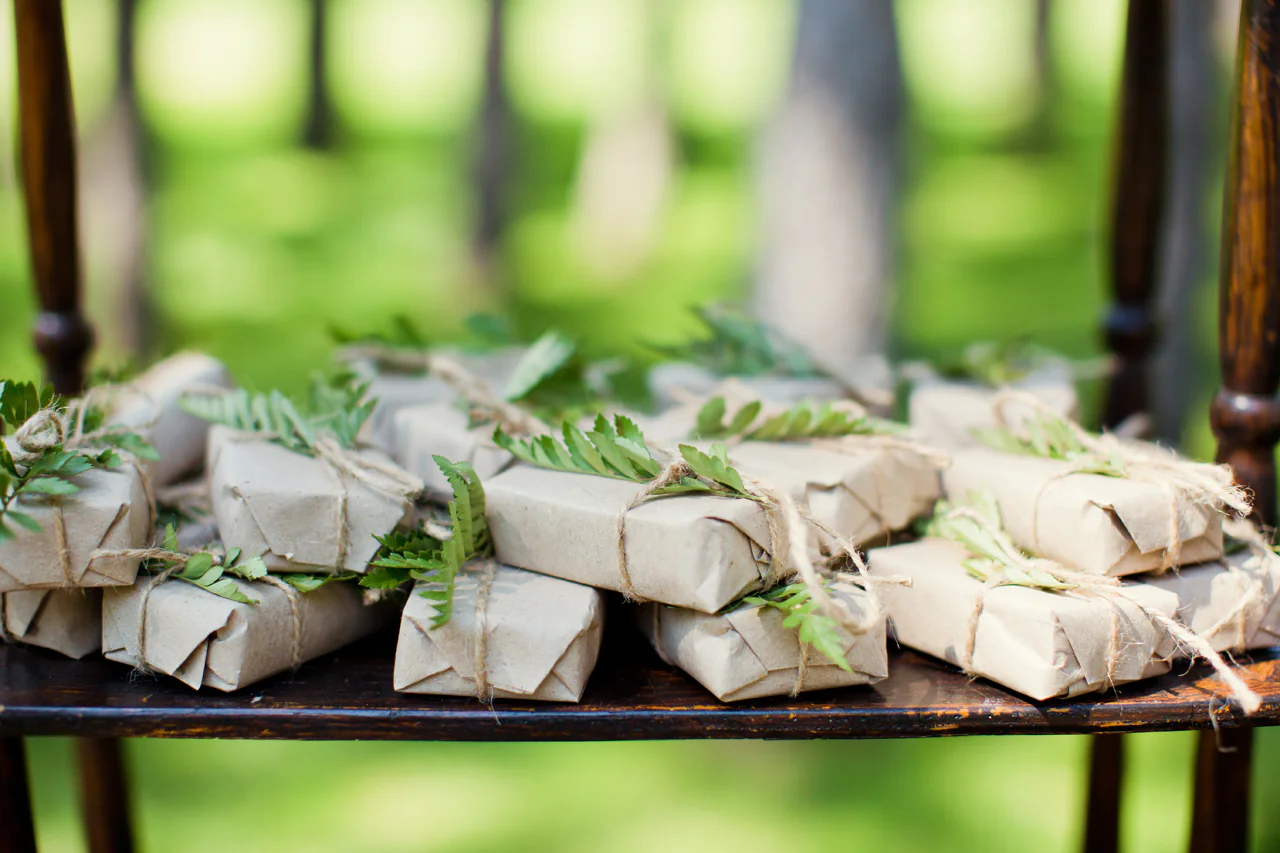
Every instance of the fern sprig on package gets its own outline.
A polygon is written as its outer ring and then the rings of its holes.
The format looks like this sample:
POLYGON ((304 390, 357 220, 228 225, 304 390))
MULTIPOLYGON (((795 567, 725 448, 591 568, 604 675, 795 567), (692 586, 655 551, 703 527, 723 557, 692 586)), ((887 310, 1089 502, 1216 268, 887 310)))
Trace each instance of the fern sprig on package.
POLYGON ((361 586, 372 589, 394 589, 409 581, 424 582, 418 593, 434 604, 433 628, 439 628, 449 622, 456 579, 465 564, 474 559, 491 555, 493 550, 485 513, 485 496, 482 483, 471 465, 434 456, 435 461, 451 485, 454 498, 449 502, 450 532, 448 538, 440 539, 424 531, 397 531, 376 538, 382 547, 371 563, 371 570, 360 579, 361 586))

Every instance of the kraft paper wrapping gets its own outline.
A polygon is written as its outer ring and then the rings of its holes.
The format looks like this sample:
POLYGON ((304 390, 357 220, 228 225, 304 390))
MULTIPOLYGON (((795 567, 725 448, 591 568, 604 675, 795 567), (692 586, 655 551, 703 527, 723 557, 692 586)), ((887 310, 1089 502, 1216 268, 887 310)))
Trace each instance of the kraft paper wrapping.
POLYGON ((1079 571, 1108 576, 1121 576, 1161 569, 1174 540, 1173 529, 1175 522, 1181 543, 1180 564, 1190 565, 1220 558, 1223 544, 1220 513, 1212 507, 1198 506, 1186 499, 1172 495, 1159 485, 1121 478, 1071 472, 1070 462, 978 449, 953 452, 951 466, 941 473, 945 497, 958 504, 968 503, 968 493, 988 489, 998 502, 1004 528, 1020 547, 1079 571))
POLYGON ((133 380, 128 387, 140 393, 122 392, 111 413, 108 424, 137 427, 140 433, 158 452, 160 460, 149 463, 152 485, 157 488, 169 485, 198 470, 203 462, 209 428, 208 422, 185 413, 179 407, 179 399, 190 390, 201 388, 235 388, 234 384, 226 368, 220 361, 204 354, 184 352, 162 360, 133 380))
POLYGON ((627 588, 618 565, 618 517, 645 485, 591 475, 567 473, 518 465, 486 482, 487 513, 497 558, 502 563, 593 586, 623 592, 631 596, 713 613, 745 594, 760 588, 769 576, 769 529, 763 509, 754 501, 706 496, 653 497, 626 513, 626 550, 631 589, 627 588))
MULTIPOLYGON (((852 387, 855 395, 871 403, 875 414, 887 414, 886 409, 891 408, 894 386, 892 371, 884 359, 879 357, 868 357, 852 367, 844 380, 827 377, 752 376, 734 378, 755 396, 768 403, 791 404, 800 402, 850 398, 852 387)), ((685 362, 669 362, 653 366, 648 375, 649 388, 657 405, 663 408, 715 395, 718 388, 726 379, 700 366, 685 362)))
MULTIPOLYGON (((147 600, 144 660, 148 668, 174 677, 196 690, 203 686, 230 692, 292 668, 295 628, 289 597, 284 590, 266 583, 232 579, 239 590, 259 603, 251 605, 222 598, 183 581, 171 580, 156 587, 147 600)), ((360 587, 348 582, 334 582, 297 597, 301 624, 300 661, 312 660, 366 636, 394 618, 394 609, 383 605, 365 606, 360 587)), ((143 592, 156 579, 144 576, 135 587, 114 589, 103 597, 102 647, 106 658, 137 667, 139 612, 143 592)))
POLYGON ((0 617, 3 621, 4 631, 13 642, 48 649, 78 660, 101 649, 102 595, 100 589, 67 589, 63 590, 28 590, 0 594, 0 617))
MULTIPOLYGON (((1037 701, 1096 692, 1170 671, 1175 643, 1135 603, 1119 600, 1089 599, 1008 584, 986 589, 974 639, 971 671, 1037 701), (1113 623, 1118 632, 1113 643, 1113 623)), ((969 555, 961 546, 947 541, 928 539, 868 552, 871 576, 910 581, 877 585, 877 593, 888 612, 893 634, 901 644, 961 666, 975 610, 984 592, 984 584, 968 575, 961 562, 969 555)), ((1149 584, 1125 582, 1126 590, 1152 609, 1172 617, 1179 606, 1176 594, 1149 584)))
POLYGON ((603 593, 589 587, 497 564, 486 594, 481 595, 484 566, 476 563, 457 577, 450 620, 442 628, 431 628, 435 607, 415 589, 403 611, 395 663, 394 688, 405 693, 478 697, 477 670, 482 666, 488 689, 483 697, 578 703, 596 663, 603 631, 605 604, 603 593), (481 623, 484 630, 483 646, 479 646, 481 623))
MULTIPOLYGON (((974 429, 997 426, 992 404, 1001 391, 971 380, 949 380, 931 373, 914 381, 908 402, 909 424, 929 443, 947 450, 981 446, 973 434, 974 429)), ((1040 368, 1007 387, 1036 397, 1054 412, 1072 419, 1078 419, 1078 400, 1070 365, 1064 362, 1053 362, 1040 368)), ((1014 425, 1021 423, 1032 412, 1025 405, 1014 402, 1006 407, 1007 416, 1014 425)))
MULTIPOLYGON (((856 637, 843 633, 843 647, 853 673, 844 672, 815 649, 802 650, 796 631, 782 626, 784 615, 777 608, 749 605, 721 614, 707 614, 663 605, 647 604, 638 615, 639 623, 662 660, 685 671, 722 701, 729 702, 768 696, 790 695, 799 688, 799 692, 874 683, 888 676, 885 622, 882 618, 873 630, 856 637), (800 672, 802 654, 806 656, 803 677, 800 672)), ((843 601, 855 617, 864 618, 871 608, 865 591, 832 590, 833 598, 843 601)))
MULTIPOLYGON (((923 457, 905 449, 876 447, 870 442, 864 452, 842 453, 803 444, 747 442, 729 448, 728 458, 743 475, 756 478, 766 485, 787 491, 799 505, 808 507, 813 516, 858 546, 908 526, 916 518, 932 510, 940 492, 938 470, 923 457)), ((818 534, 824 542, 829 536, 818 534)))
POLYGON ((1179 598, 1178 619, 1207 641, 1219 652, 1266 648, 1280 644, 1280 557, 1268 558, 1246 551, 1229 556, 1222 562, 1184 568, 1180 571, 1142 579, 1149 585, 1172 593, 1179 598))
POLYGON ((134 466, 126 464, 112 470, 90 470, 72 480, 82 491, 56 500, 20 500, 16 508, 32 516, 41 526, 39 533, 15 527, 16 538, 0 543, 0 594, 27 589, 56 589, 70 587, 94 587, 133 584, 139 560, 119 557, 90 558, 95 549, 131 549, 145 546, 150 535, 150 510, 141 478, 134 466), (58 540, 57 516, 59 507, 66 535, 65 565, 58 540))
MULTIPOLYGON (((370 379, 369 395, 378 401, 363 434, 372 445, 388 453, 394 453, 394 420, 397 412, 406 407, 434 403, 449 404, 457 397, 457 392, 443 380, 424 374, 379 372, 374 364, 367 360, 358 360, 351 365, 355 371, 370 379)), ((486 353, 469 353, 453 350, 441 350, 442 354, 454 359, 470 372, 488 384, 492 391, 500 395, 526 348, 513 347, 486 353)))
MULTIPOLYGON (((341 569, 363 573, 379 546, 372 536, 385 534, 412 517, 413 505, 406 499, 385 494, 317 459, 293 452, 275 443, 216 426, 209 436, 209 480, 213 514, 225 546, 241 548, 248 555, 262 555, 270 570, 332 573, 341 569), (345 559, 341 559, 345 529, 345 559)), ((378 451, 364 450, 359 455, 388 464, 392 461, 378 451)))
POLYGON ((434 455, 444 456, 452 462, 471 462, 482 481, 486 481, 512 463, 511 455, 492 444, 493 423, 470 428, 468 414, 451 403, 439 403, 405 407, 395 414, 392 425, 391 455, 399 465, 422 479, 426 487, 426 498, 445 503, 452 498, 452 488, 433 459, 434 455))

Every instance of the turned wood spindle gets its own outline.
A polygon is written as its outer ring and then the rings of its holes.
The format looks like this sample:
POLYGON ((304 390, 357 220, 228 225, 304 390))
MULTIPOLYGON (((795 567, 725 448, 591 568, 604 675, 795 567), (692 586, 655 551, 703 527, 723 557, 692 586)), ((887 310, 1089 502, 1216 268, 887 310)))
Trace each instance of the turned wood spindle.
POLYGON ((49 381, 63 394, 79 393, 83 384, 85 359, 92 345, 92 332, 80 311, 81 263, 77 234, 77 174, 75 148, 75 125, 61 1, 57 0, 14 0, 17 51, 21 173, 25 194, 32 269, 41 310, 36 320, 33 340, 44 361, 49 381))
POLYGON ((1165 198, 1168 124, 1168 62, 1169 8, 1167 0, 1131 0, 1128 10, 1113 180, 1114 194, 1111 209, 1110 281, 1115 300, 1104 324, 1107 347, 1116 357, 1116 371, 1109 386, 1103 417, 1103 426, 1114 427, 1133 414, 1147 411, 1149 404, 1148 379, 1149 356, 1156 338, 1157 329, 1152 307, 1158 276, 1159 248, 1165 198))
MULTIPOLYGON (((1223 385, 1211 405, 1211 421, 1219 442, 1218 459, 1232 466, 1237 481, 1254 492, 1253 518, 1262 525, 1276 524, 1275 444, 1280 437, 1280 320, 1280 131, 1280 8, 1274 0, 1243 0, 1235 66, 1235 96, 1228 149, 1221 247, 1219 341, 1223 385)), ((1221 733, 1207 732, 1200 735, 1191 840, 1194 853, 1242 853, 1247 848, 1251 771, 1252 731, 1246 728, 1224 728, 1221 733)))

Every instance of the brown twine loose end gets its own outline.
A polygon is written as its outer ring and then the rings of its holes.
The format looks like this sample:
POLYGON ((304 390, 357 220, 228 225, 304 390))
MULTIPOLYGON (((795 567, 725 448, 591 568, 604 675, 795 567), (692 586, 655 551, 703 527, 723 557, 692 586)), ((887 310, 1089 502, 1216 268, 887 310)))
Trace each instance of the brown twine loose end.
POLYGON ((473 667, 474 665, 477 698, 492 708, 494 702, 494 689, 488 680, 488 666, 487 629, 488 607, 492 586, 496 575, 497 563, 494 559, 487 559, 477 587, 477 594, 474 614, 475 628, 473 667))

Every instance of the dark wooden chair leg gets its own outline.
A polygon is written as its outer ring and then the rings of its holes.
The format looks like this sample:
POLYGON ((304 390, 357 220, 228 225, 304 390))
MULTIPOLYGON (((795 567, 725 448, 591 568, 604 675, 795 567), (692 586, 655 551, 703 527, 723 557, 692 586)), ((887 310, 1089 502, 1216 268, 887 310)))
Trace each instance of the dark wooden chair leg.
MULTIPOLYGON (((92 332, 81 312, 81 264, 77 227, 77 174, 74 112, 61 0, 14 0, 20 118, 20 155, 33 273, 41 309, 36 322, 35 343, 45 361, 47 376, 61 394, 76 394, 82 389, 85 360, 92 343, 92 332)), ((125 779, 117 740, 81 741, 79 751, 85 820, 91 852, 131 850, 125 779)))
POLYGON ((1108 735, 1095 735, 1091 737, 1091 749, 1086 829, 1083 850, 1087 853, 1116 853, 1119 847, 1119 831, 1123 770, 1124 737, 1118 734, 1108 735))
MULTIPOLYGON (((1158 258, 1164 215, 1168 129, 1168 84, 1169 4, 1164 0, 1129 0, 1120 99, 1111 218, 1110 279, 1115 299, 1104 324, 1107 347, 1116 356, 1116 371, 1108 388, 1102 423, 1112 429, 1131 416, 1149 411, 1149 358, 1156 339, 1157 325, 1152 308, 1159 275, 1158 258)), ((1114 853, 1119 847, 1120 796, 1123 770, 1123 744, 1120 735, 1094 735, 1091 740, 1088 806, 1084 848, 1089 853, 1114 853)))
POLYGON ((80 738, 76 744, 80 768, 80 790, 89 853, 127 853, 133 849, 127 776, 120 740, 115 738, 80 738))
POLYGON ((1190 848, 1193 853, 1244 853, 1248 848, 1253 730, 1248 727, 1199 732, 1193 813, 1190 848))
MULTIPOLYGON (((1280 307, 1280 13, 1276 0, 1243 0, 1235 68, 1235 98, 1229 143, 1222 230, 1219 333, 1223 386, 1211 405, 1211 421, 1219 442, 1218 458, 1232 466, 1237 480, 1254 492, 1253 518, 1265 526, 1276 523, 1276 473, 1273 450, 1280 435, 1280 307)), ((1191 843, 1194 853, 1243 853, 1247 848, 1252 732, 1234 728, 1200 735, 1191 843)))
POLYGON ((0 742, 0 853, 35 853, 36 847, 24 743, 20 737, 1 737, 0 742))

